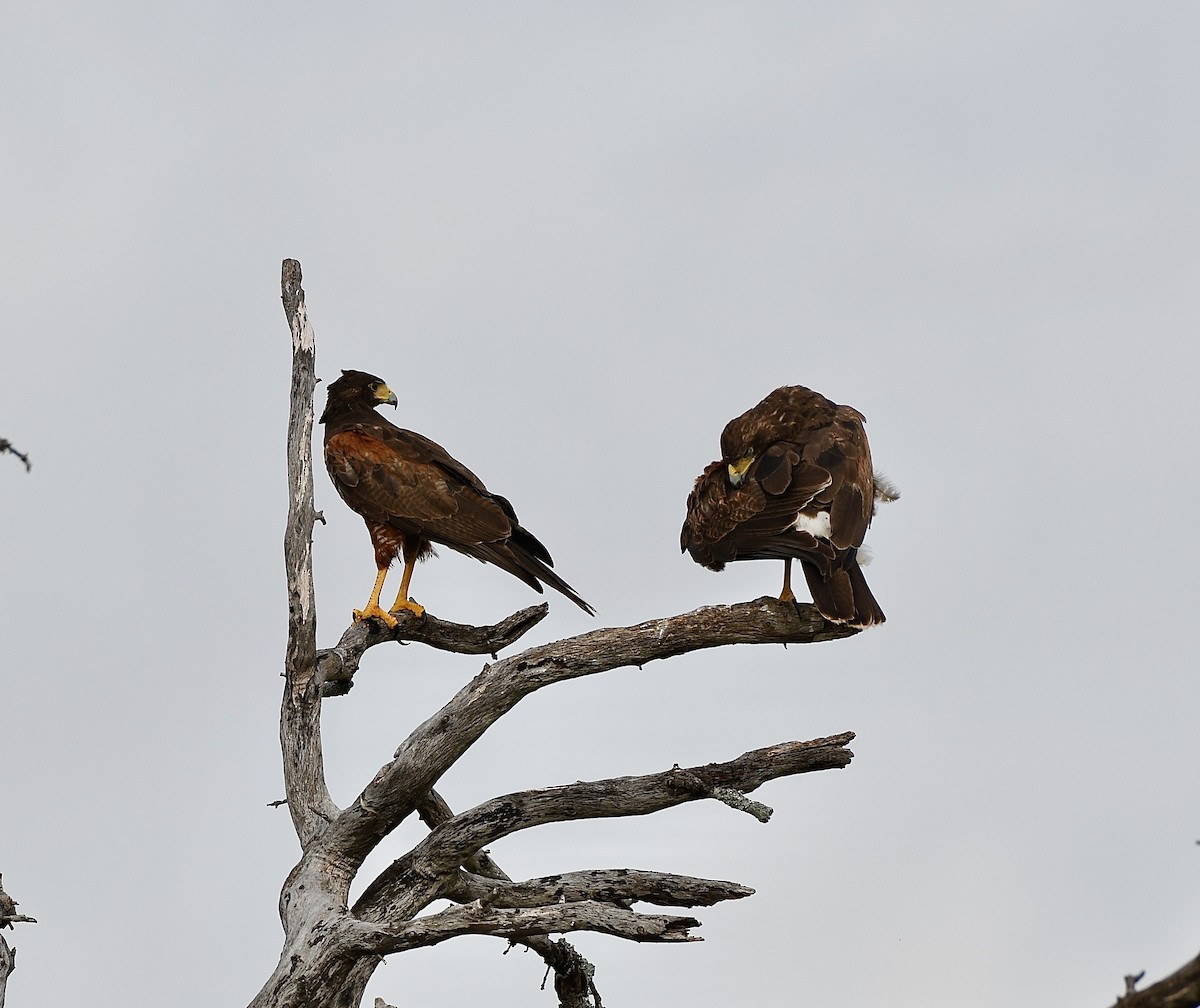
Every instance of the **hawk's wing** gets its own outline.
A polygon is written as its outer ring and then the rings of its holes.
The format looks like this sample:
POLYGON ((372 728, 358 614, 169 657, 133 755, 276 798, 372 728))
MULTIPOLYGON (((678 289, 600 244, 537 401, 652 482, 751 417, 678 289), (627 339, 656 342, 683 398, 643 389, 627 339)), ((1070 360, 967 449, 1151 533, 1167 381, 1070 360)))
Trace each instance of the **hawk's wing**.
POLYGON ((467 547, 509 538, 516 523, 499 500, 491 496, 478 478, 433 442, 413 432, 359 424, 328 437, 325 447, 327 467, 342 498, 367 520, 388 524, 452 547, 467 547))
POLYGON ((732 486, 727 479, 723 460, 710 464, 697 480, 688 500, 686 517, 681 536, 681 547, 706 566, 722 565, 736 559, 785 558, 817 546, 813 536, 795 530, 796 515, 810 506, 815 497, 830 486, 829 472, 804 461, 796 445, 781 443, 772 446, 751 468, 741 486, 732 486))
POLYGON ((874 510, 874 478, 869 447, 863 425, 864 417, 851 407, 837 405, 832 422, 812 432, 801 448, 803 459, 828 473, 829 485, 816 493, 810 506, 814 514, 819 511, 829 512, 829 538, 838 549, 861 546, 874 510))

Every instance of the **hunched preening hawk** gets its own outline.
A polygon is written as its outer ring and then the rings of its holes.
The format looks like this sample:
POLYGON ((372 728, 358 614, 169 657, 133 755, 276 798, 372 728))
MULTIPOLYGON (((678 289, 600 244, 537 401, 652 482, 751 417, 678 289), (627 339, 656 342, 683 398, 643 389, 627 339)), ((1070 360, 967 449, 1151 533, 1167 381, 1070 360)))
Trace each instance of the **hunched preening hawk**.
POLYGON ((790 580, 792 559, 799 559, 816 607, 826 619, 858 628, 883 623, 886 617, 867 586, 857 555, 878 500, 894 500, 899 494, 874 474, 862 414, 850 407, 836 404, 802 385, 778 388, 750 410, 728 423, 721 436, 721 459, 706 467, 689 495, 680 546, 699 564, 719 572, 727 562, 776 558, 784 561, 783 600, 794 601, 790 580))
POLYGON ((551 569, 553 562, 547 549, 520 524, 509 500, 489 492, 480 479, 434 442, 417 433, 396 427, 374 410, 379 404, 397 405, 396 396, 380 378, 352 369, 328 386, 328 400, 320 421, 324 426, 324 453, 327 470, 341 498, 365 520, 375 552, 377 577, 366 607, 353 613, 358 620, 376 616, 391 628, 398 623, 392 613, 407 610, 421 616, 425 609, 407 596, 415 562, 432 555, 434 542, 508 571, 541 593, 543 583, 556 589, 592 616, 595 610, 551 569), (390 564, 401 555, 405 566, 396 601, 390 613, 379 606, 379 597, 390 564))

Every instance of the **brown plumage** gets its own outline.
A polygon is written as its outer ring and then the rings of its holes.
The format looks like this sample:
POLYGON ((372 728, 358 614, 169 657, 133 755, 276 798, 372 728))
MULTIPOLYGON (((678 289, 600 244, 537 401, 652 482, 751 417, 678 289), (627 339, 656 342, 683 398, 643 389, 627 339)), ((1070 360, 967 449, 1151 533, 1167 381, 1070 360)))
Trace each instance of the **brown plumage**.
POLYGON ((392 611, 409 610, 419 615, 425 610, 407 595, 415 561, 432 555, 435 542, 510 572, 540 593, 543 583, 555 588, 590 615, 595 612, 552 568, 550 552, 520 524, 509 500, 489 492, 480 479, 437 444, 419 434, 396 427, 374 411, 381 402, 396 406, 396 397, 380 378, 358 371, 345 371, 329 386, 327 403, 320 422, 325 425, 324 451, 327 470, 341 498, 365 520, 375 551, 377 578, 367 607, 354 613, 357 619, 376 616, 392 627, 397 620, 379 605, 379 597, 388 568, 401 555, 405 564, 401 587, 392 611))
POLYGON ((719 572, 727 562, 779 558, 785 563, 782 599, 791 600, 790 569, 792 559, 799 559, 816 606, 827 620, 859 627, 881 623, 886 619, 865 580, 856 555, 874 513, 876 499, 892 500, 898 495, 874 476, 862 414, 801 386, 779 387, 755 407, 728 423, 721 436, 722 458, 704 469, 688 499, 680 546, 699 564, 719 572))

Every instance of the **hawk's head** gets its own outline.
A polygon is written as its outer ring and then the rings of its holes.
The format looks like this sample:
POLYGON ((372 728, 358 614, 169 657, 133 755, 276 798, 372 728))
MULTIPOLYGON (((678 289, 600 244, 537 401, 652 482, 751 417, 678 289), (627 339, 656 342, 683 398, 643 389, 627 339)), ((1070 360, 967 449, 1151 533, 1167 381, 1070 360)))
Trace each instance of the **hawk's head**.
POLYGON ((740 486, 746 478, 746 474, 756 457, 756 453, 753 447, 747 447, 734 458, 727 460, 727 470, 729 481, 733 486, 740 486))
POLYGON ((327 403, 320 422, 324 422, 331 411, 340 408, 364 407, 373 408, 381 404, 397 407, 397 398, 383 380, 373 375, 361 371, 343 370, 341 377, 329 385, 327 403))

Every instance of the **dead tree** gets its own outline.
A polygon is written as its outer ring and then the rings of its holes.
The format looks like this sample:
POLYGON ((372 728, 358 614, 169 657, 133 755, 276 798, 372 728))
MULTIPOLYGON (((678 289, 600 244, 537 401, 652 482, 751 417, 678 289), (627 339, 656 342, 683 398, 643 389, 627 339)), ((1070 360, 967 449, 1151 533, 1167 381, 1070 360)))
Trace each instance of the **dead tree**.
POLYGON ((530 631, 549 611, 544 604, 523 610, 492 627, 471 627, 405 613, 391 630, 374 621, 353 623, 333 649, 316 649, 311 537, 315 521, 311 444, 316 347, 304 304, 299 262, 283 263, 283 301, 294 344, 288 447, 290 502, 285 547, 289 600, 289 632, 280 729, 287 803, 303 854, 283 884, 279 908, 285 936, 282 957, 250 1008, 359 1006, 368 979, 384 956, 470 934, 489 934, 534 950, 553 972, 558 1003, 565 1008, 600 1008, 591 965, 557 934, 593 930, 635 941, 692 942, 699 922, 691 916, 635 910, 635 903, 684 909, 749 896, 753 890, 734 883, 628 868, 583 870, 520 881, 512 881, 483 849, 501 837, 550 822, 647 814, 699 799, 715 799, 767 821, 771 810, 745 796, 770 779, 849 765, 852 734, 767 746, 718 763, 508 794, 456 814, 434 789, 438 781, 486 730, 528 694, 559 682, 731 643, 813 643, 849 636, 856 631, 825 622, 813 607, 767 598, 606 629, 536 646, 498 661, 495 655, 530 631), (408 736, 347 809, 335 806, 325 782, 320 726, 322 701, 348 692, 366 649, 394 641, 411 641, 460 654, 492 656, 477 675, 408 736), (347 894, 366 857, 404 820, 415 813, 429 826, 429 835, 372 880, 352 906, 347 894), (452 901, 449 909, 423 914, 438 899, 452 901))

